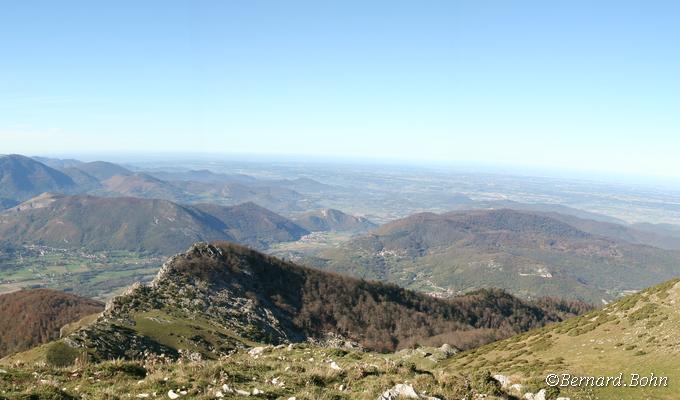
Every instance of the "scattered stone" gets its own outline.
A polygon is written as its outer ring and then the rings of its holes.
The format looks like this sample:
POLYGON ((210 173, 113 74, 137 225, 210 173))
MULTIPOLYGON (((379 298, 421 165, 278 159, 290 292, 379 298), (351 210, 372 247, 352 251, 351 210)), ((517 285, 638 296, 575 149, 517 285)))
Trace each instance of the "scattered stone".
POLYGON ((405 398, 410 399, 440 400, 435 397, 430 397, 418 394, 412 386, 408 384, 397 384, 392 388, 386 391, 378 397, 378 400, 395 400, 405 398))
POLYGON ((138 398, 147 398, 151 396, 147 393, 141 393, 136 396, 138 398))
POLYGON ((502 388, 505 389, 510 385, 510 378, 504 375, 498 374, 497 375, 493 375, 493 378, 500 383, 502 388))
POLYGON ((180 395, 176 393, 172 390, 169 390, 167 394, 167 396, 171 399, 177 399, 181 396, 180 395))
POLYGON ((440 351, 447 357, 450 357, 458 353, 461 350, 446 343, 441 346, 437 349, 440 351))
POLYGON ((255 357, 259 356, 265 353, 268 349, 268 347, 261 346, 259 347, 255 347, 249 350, 248 353, 250 356, 255 357))
POLYGON ((256 396, 259 395, 264 394, 264 392, 256 388, 255 387, 252 391, 252 395, 256 396))
POLYGON ((331 369, 340 371, 343 369, 334 361, 333 360, 330 364, 331 369))
POLYGON ((234 390, 230 388, 227 384, 223 384, 222 389, 223 392, 228 393, 233 393, 234 391, 234 390))
POLYGON ((526 400, 546 400, 546 391, 545 389, 541 389, 540 391, 534 394, 532 393, 525 393, 524 398, 526 400))
POLYGON ((523 385, 519 384, 512 384, 509 389, 518 393, 521 393, 523 389, 523 385))
POLYGON ((238 389, 234 391, 236 392, 235 393, 241 396, 250 396, 250 392, 238 389))
POLYGON ((215 393, 215 397, 217 398, 221 398, 224 397, 224 394, 220 391, 219 390, 215 393))

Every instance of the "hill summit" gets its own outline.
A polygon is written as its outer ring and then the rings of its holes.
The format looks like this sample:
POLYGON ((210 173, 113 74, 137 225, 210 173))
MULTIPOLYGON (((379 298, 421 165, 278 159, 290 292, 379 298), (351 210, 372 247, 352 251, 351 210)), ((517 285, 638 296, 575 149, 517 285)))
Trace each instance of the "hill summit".
POLYGON ((111 300, 102 316, 91 325, 65 338, 70 346, 88 349, 95 359, 138 358, 150 353, 178 356, 182 352, 198 353, 205 357, 216 358, 239 348, 249 347, 261 343, 278 344, 325 339, 329 334, 374 350, 392 350, 420 343, 439 345, 444 342, 465 349, 572 316, 589 308, 582 303, 545 300, 534 302, 523 301, 499 290, 485 290, 447 300, 438 299, 392 285, 355 279, 300 266, 237 245, 226 243, 198 243, 184 253, 171 257, 149 285, 136 284, 124 294, 111 300))
POLYGON ((319 209, 321 210, 311 211, 304 214, 295 219, 295 223, 312 232, 317 231, 352 231, 356 232, 369 230, 377 226, 366 218, 350 215, 335 209, 319 209))
POLYGON ((47 191, 64 192, 73 192, 77 187, 76 183, 68 176, 63 173, 30 158, 24 156, 12 154, 13 155, 0 155, 0 197, 17 201, 22 201, 47 191))

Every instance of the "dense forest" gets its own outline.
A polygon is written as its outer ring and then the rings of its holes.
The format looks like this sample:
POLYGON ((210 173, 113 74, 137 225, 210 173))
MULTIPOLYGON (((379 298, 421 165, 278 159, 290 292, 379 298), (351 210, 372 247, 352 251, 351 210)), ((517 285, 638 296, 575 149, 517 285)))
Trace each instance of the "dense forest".
POLYGON ((358 341, 367 348, 384 352, 417 344, 440 344, 444 342, 466 349, 579 314, 591 309, 590 305, 577 301, 561 301, 545 298, 532 302, 520 299, 500 290, 481 290, 447 300, 439 299, 391 284, 362 280, 300 266, 237 245, 222 243, 216 245, 220 256, 189 254, 175 261, 175 270, 192 279, 205 282, 217 291, 225 288, 242 293, 255 300, 262 306, 272 310, 294 330, 308 337, 318 337, 328 332, 336 333, 358 341))
POLYGON ((60 330, 64 325, 78 320, 88 315, 103 311, 103 304, 97 301, 80 297, 70 294, 48 289, 36 289, 34 290, 26 290, 0 295, 0 357, 16 352, 25 350, 59 337, 60 330))

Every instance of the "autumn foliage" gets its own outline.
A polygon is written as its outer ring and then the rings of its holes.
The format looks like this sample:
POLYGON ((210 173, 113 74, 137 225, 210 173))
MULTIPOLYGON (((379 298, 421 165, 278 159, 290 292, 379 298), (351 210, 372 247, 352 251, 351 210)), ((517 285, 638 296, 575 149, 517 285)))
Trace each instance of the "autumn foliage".
POLYGON ((77 321, 85 316, 103 311, 103 304, 97 301, 54 290, 42 289, 34 290, 26 290, 0 295, 0 356, 24 350, 49 341, 58 338, 61 327, 71 322, 77 321))

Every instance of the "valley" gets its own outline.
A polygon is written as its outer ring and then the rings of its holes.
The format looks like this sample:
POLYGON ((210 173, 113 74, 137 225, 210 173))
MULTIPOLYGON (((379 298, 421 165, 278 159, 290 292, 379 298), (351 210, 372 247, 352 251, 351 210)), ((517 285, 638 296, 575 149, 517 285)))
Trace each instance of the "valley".
POLYGON ((35 288, 42 287, 55 289, 87 297, 105 300, 119 294, 121 290, 135 282, 145 282, 150 280, 157 272, 163 261, 163 257, 122 251, 112 251, 90 252, 31 245, 18 248, 10 247, 0 251, 0 294, 16 291, 25 288, 35 288))

